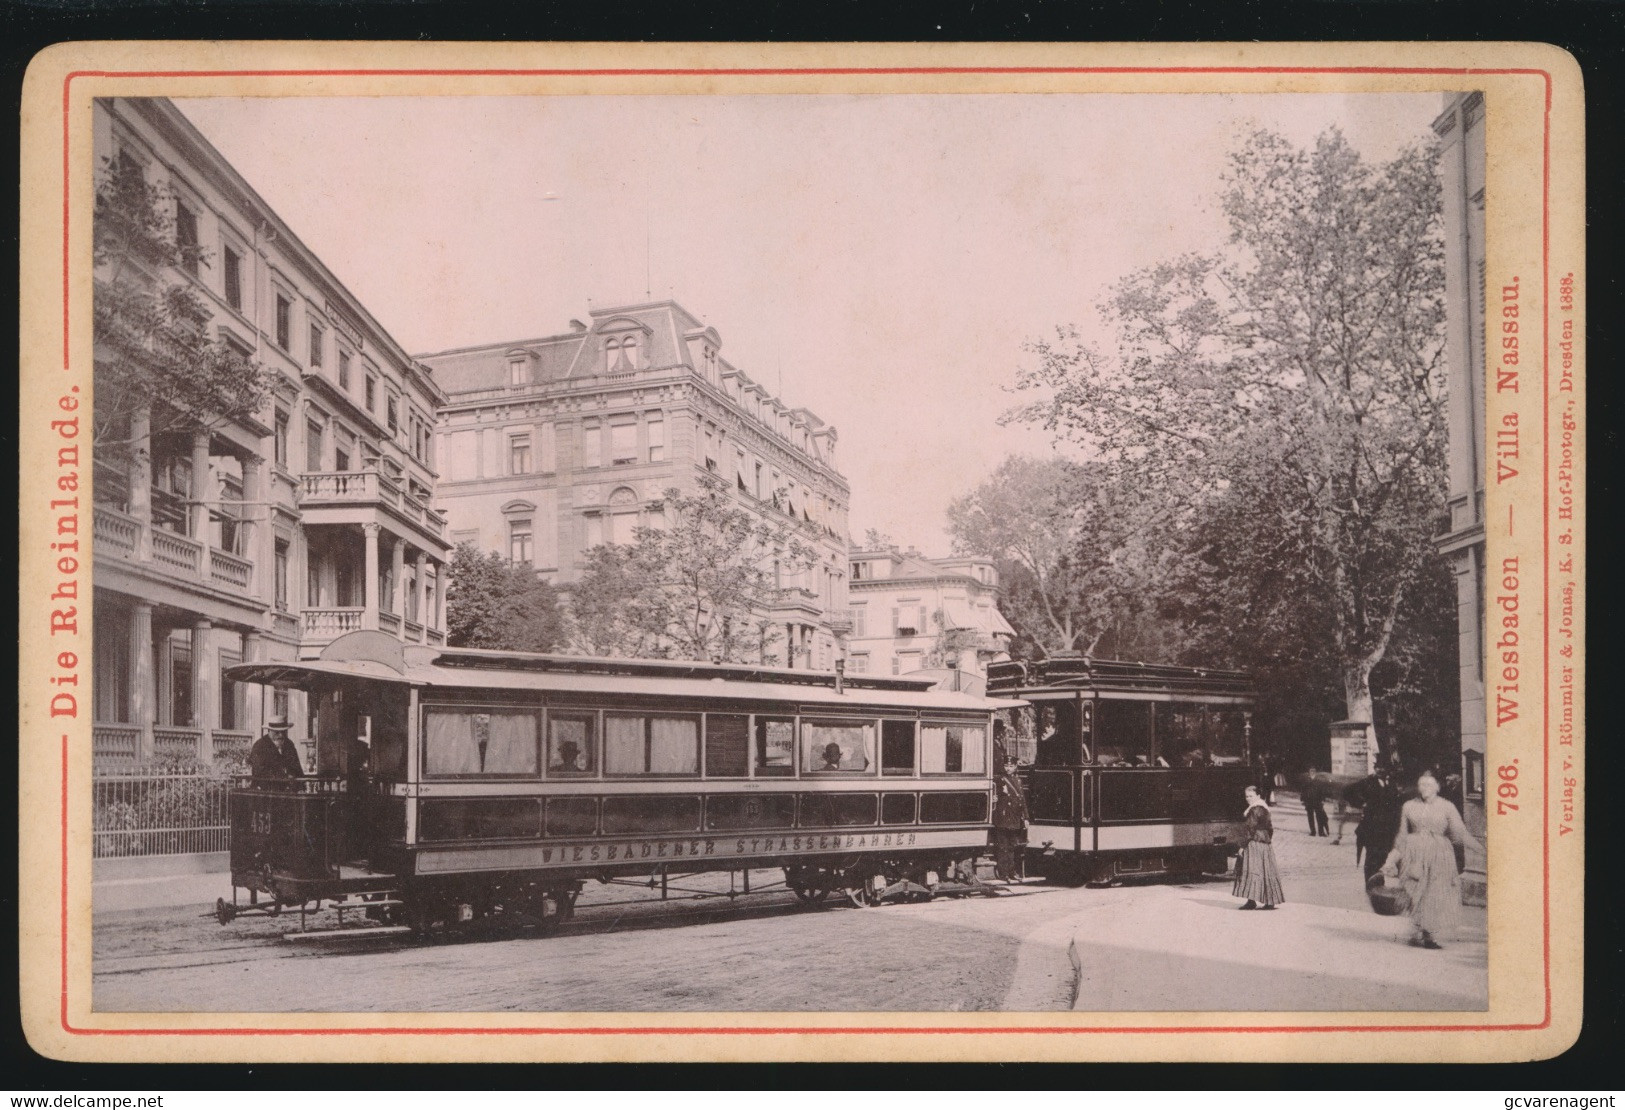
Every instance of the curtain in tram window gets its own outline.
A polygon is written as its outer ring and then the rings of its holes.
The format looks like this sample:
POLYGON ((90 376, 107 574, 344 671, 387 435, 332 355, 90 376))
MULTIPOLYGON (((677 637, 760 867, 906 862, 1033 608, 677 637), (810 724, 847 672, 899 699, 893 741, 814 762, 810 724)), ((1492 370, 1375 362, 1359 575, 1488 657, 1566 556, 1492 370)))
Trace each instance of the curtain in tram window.
POLYGON ((462 711, 427 709, 425 713, 425 757, 427 774, 436 775, 474 774, 480 771, 480 759, 470 715, 462 711))
POLYGON ((961 769, 964 773, 978 774, 986 774, 986 738, 984 729, 977 727, 957 727, 949 731, 960 733, 961 769))
POLYGON ((921 774, 940 774, 947 772, 947 729, 941 726, 926 725, 921 727, 921 774))
POLYGON ((658 774, 698 774, 698 732, 697 721, 686 718, 656 718, 650 720, 650 746, 649 771, 658 774))
POLYGON ((526 712, 494 712, 489 715, 489 730, 483 770, 488 774, 536 774, 538 770, 537 738, 538 733, 535 713, 526 712))
POLYGON ((605 751, 604 758, 605 772, 609 774, 639 774, 645 771, 645 745, 644 718, 640 716, 627 716, 605 715, 605 751))

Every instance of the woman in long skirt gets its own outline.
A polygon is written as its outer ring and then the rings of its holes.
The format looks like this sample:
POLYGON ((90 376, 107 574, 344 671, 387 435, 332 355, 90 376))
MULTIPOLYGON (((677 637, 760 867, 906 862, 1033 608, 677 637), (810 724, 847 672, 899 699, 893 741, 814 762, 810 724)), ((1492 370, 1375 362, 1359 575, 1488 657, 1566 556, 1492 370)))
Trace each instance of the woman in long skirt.
POLYGON ((1453 939, 1460 922, 1461 894, 1457 854, 1471 838, 1455 805, 1439 796, 1439 783, 1432 773, 1423 773, 1417 780, 1417 797, 1403 803, 1395 844, 1384 865, 1384 873, 1400 879, 1409 901, 1409 914, 1416 931, 1411 943, 1422 948, 1437 949, 1453 939))
POLYGON ((1245 811, 1246 836, 1237 865, 1237 875, 1233 888, 1233 896, 1246 898, 1241 910, 1272 910, 1285 899, 1272 846, 1273 828, 1270 811, 1254 786, 1245 789, 1247 807, 1245 811))

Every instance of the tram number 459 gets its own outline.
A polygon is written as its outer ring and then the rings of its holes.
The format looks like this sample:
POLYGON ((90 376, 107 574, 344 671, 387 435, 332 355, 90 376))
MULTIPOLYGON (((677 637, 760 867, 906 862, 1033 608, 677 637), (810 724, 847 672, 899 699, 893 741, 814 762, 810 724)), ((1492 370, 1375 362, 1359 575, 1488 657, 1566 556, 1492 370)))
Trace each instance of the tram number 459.
POLYGON ((1502 765, 1497 768, 1497 773, 1501 781, 1497 785, 1497 814, 1502 815, 1517 811, 1519 807, 1515 800, 1520 792, 1516 780, 1520 772, 1515 759, 1512 764, 1502 765))

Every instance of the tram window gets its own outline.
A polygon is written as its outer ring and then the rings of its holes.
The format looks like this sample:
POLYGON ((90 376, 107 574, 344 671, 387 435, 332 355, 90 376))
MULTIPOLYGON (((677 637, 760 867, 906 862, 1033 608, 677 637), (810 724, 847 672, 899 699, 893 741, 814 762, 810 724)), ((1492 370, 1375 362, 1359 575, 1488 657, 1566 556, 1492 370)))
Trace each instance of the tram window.
POLYGON ((425 710, 425 770, 430 775, 462 775, 485 774, 521 775, 535 774, 538 768, 537 749, 538 730, 535 711, 526 710, 478 710, 430 707, 425 710))
POLYGON ((794 775, 794 721, 788 718, 756 717, 756 729, 755 774, 760 777, 794 775))
POLYGON ((697 774, 699 770, 699 732, 697 719, 688 717, 663 717, 622 714, 606 714, 604 729, 605 752, 604 763, 606 773, 622 775, 657 774, 697 774))
POLYGON ((1213 710, 1208 717, 1208 745, 1211 761, 1216 764, 1230 764, 1246 762, 1247 757, 1247 713, 1241 710, 1213 710))
POLYGON ((1096 726, 1098 759, 1101 764, 1124 766, 1149 765, 1151 760, 1152 704, 1147 702, 1102 700, 1099 705, 1096 726))
POLYGON ((1093 735, 1090 704, 1068 699, 1044 703, 1039 706, 1037 718, 1036 764, 1046 766, 1064 766, 1091 761, 1093 735))
POLYGON ((591 774, 595 771, 594 715, 586 713, 581 714, 550 712, 548 722, 548 752, 547 769, 549 775, 574 775, 591 774))
POLYGON ((742 777, 748 774, 750 718, 744 715, 706 714, 706 734, 705 773, 711 777, 742 777))
POLYGON ((960 726, 923 725, 921 729, 921 772, 925 774, 984 774, 986 770, 986 732, 982 727, 960 726))
POLYGON ((874 765, 875 727, 874 722, 824 722, 803 720, 802 724, 803 766, 812 772, 866 772, 874 765))
POLYGON ((1156 722, 1156 755, 1168 765, 1192 767, 1205 765, 1207 758, 1207 716, 1203 706, 1186 703, 1176 703, 1157 707, 1156 722))
POLYGON ((882 775, 912 775, 915 771, 916 724, 912 721, 884 720, 882 724, 882 775))

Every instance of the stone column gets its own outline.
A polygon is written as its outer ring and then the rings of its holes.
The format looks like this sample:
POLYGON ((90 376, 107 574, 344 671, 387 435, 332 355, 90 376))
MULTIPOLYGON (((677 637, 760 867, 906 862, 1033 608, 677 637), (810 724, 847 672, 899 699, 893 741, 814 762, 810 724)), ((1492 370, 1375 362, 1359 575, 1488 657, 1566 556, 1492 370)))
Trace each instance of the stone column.
POLYGON ((242 507, 240 552, 251 563, 249 595, 257 600, 269 602, 271 593, 267 586, 274 578, 267 555, 261 548, 265 546, 261 541, 270 530, 268 526, 262 529, 257 522, 263 517, 268 521, 268 506, 255 503, 267 500, 263 479, 263 460, 258 456, 252 456, 242 462, 243 482, 243 499, 246 503, 242 507))
POLYGON ((157 679, 154 661, 153 626, 153 607, 152 602, 138 599, 134 602, 131 624, 131 720, 140 730, 137 745, 137 759, 144 762, 152 758, 154 751, 154 728, 157 705, 157 679))
POLYGON ((444 561, 436 562, 434 627, 441 632, 445 631, 446 625, 447 565, 444 561))
POLYGON ((364 610, 362 627, 366 629, 377 630, 379 626, 378 616, 379 600, 379 538, 380 526, 375 523, 366 523, 362 525, 365 536, 364 592, 364 610))
POLYGON ((213 762, 212 732, 218 719, 217 697, 219 690, 211 621, 201 618, 194 621, 191 642, 191 655, 194 690, 194 726, 200 730, 198 757, 202 763, 213 762))
MULTIPOLYGON (((209 481, 209 457, 210 437, 207 432, 198 432, 192 436, 191 467, 192 472, 191 493, 192 503, 189 507, 191 537, 198 542, 206 542, 209 513, 208 501, 212 492, 209 481)), ((208 573, 206 562, 203 572, 206 578, 208 573)))
MULTIPOLYGON (((129 513, 139 522, 136 556, 139 561, 149 561, 151 549, 151 499, 152 471, 150 417, 145 409, 132 416, 131 429, 133 458, 129 478, 129 513)), ((150 722, 147 730, 150 738, 150 722)))
POLYGON ((391 612, 399 618, 398 627, 400 634, 404 636, 404 573, 404 539, 391 536, 391 569, 389 605, 391 612))
MULTIPOLYGON (((245 697, 245 712, 239 726, 250 733, 250 742, 259 735, 267 719, 265 702, 268 688, 264 686, 258 686, 259 695, 245 697)), ((264 640, 260 632, 250 631, 242 636, 242 662, 258 662, 264 657, 264 640)))
POLYGON ((416 554, 414 586, 416 620, 426 630, 419 635, 422 641, 426 642, 427 636, 426 629, 431 625, 426 588, 426 573, 428 562, 427 553, 420 549, 416 554))

